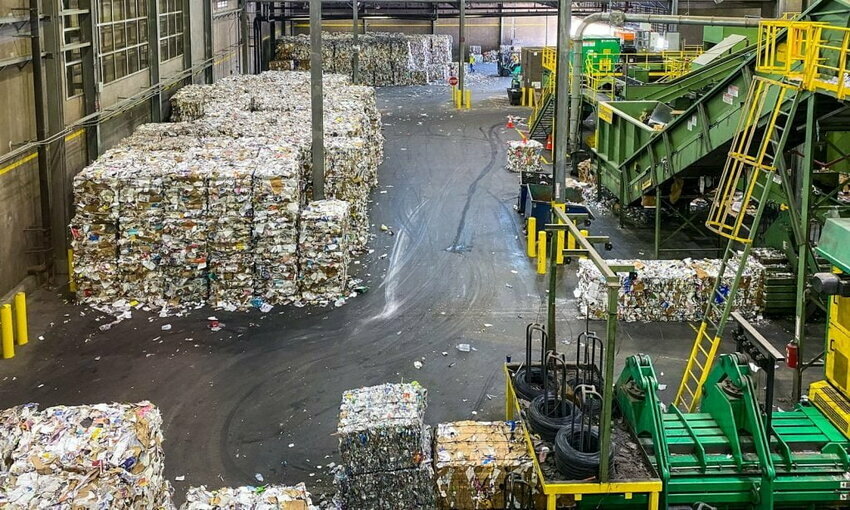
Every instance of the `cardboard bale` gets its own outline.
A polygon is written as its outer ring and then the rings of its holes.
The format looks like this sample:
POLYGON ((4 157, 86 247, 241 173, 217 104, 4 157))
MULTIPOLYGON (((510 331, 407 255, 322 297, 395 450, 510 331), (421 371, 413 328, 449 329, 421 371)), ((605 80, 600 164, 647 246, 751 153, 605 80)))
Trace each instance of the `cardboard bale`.
POLYGON ((536 487, 536 475, 520 424, 516 422, 487 422, 461 421, 457 422, 438 424, 435 436, 434 456, 435 468, 437 508, 467 510, 508 508, 506 501, 506 483, 510 476, 516 476, 536 487))

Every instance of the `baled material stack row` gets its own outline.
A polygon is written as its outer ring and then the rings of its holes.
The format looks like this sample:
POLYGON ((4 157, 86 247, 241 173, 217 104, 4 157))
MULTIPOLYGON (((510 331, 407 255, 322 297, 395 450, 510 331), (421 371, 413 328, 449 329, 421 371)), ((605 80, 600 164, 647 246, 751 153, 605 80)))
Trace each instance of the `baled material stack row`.
MULTIPOLYGON (((621 273, 621 285, 618 298, 618 319, 630 322, 674 321, 700 321, 710 298, 720 305, 729 293, 740 259, 732 259, 727 266, 718 290, 719 296, 711 297, 711 291, 719 273, 721 261, 716 259, 686 259, 682 260, 609 260, 611 265, 633 265, 637 276, 621 273)), ((607 290, 604 279, 591 261, 580 259, 579 264, 576 300, 581 314, 589 314, 592 319, 604 319, 607 315, 607 290)), ((748 318, 757 317, 764 308, 764 267, 751 257, 748 262, 734 299, 734 308, 748 318)))
POLYGON ((339 447, 342 463, 335 476, 338 504, 342 510, 364 510, 429 509, 434 507, 433 467, 431 463, 431 430, 424 422, 424 414, 427 403, 427 391, 417 383, 404 384, 387 384, 347 391, 343 394, 338 427, 339 447))
MULTIPOLYGON (((447 79, 451 60, 451 35, 437 35, 387 33, 369 33, 358 36, 359 56, 359 83, 373 86, 426 84, 447 79)), ((351 33, 324 33, 322 39, 322 66, 324 71, 352 76, 354 42, 351 33)), ((279 41, 276 53, 276 60, 270 63, 270 68, 278 70, 308 70, 310 66, 310 41, 307 35, 285 36, 279 41)))
POLYGON ((377 182, 377 168, 383 158, 381 124, 372 88, 351 85, 346 77, 328 75, 325 88, 326 192, 328 204, 308 204, 311 188, 309 79, 306 73, 267 73, 226 78, 211 86, 186 86, 173 97, 174 116, 183 121, 139 126, 138 130, 77 175, 74 182, 76 212, 71 225, 78 297, 88 302, 108 304, 122 298, 159 306, 211 305, 230 309, 298 301, 325 302, 337 300, 347 294, 347 265, 351 256, 363 250, 369 236, 368 195, 377 182))
POLYGON ((0 506, 7 508, 50 508, 54 507, 81 509, 124 508, 155 510, 172 508, 170 486, 164 477, 161 424, 162 420, 159 410, 147 401, 136 404, 100 404, 88 406, 58 406, 39 411, 34 403, 0 411, 0 446, 4 460, 0 469, 0 506))

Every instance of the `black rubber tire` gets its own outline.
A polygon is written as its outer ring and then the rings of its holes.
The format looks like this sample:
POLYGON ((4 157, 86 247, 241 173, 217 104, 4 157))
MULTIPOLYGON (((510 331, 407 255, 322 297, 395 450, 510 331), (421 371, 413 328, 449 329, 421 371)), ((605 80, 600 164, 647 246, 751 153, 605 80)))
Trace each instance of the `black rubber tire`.
MULTIPOLYGON (((517 370, 514 376, 514 386, 516 393, 519 398, 530 402, 536 397, 543 394, 543 376, 541 367, 537 366, 533 366, 528 372, 528 380, 526 380, 526 367, 522 367, 517 370)), ((549 389, 550 393, 555 391, 557 387, 555 379, 551 371, 549 374, 549 389)))
POLYGON ((554 442, 556 434, 563 427, 569 427, 573 422, 578 426, 581 414, 577 407, 570 401, 564 401, 556 402, 555 397, 549 394, 548 398, 541 394, 532 400, 527 412, 529 427, 543 439, 550 442, 554 442), (548 399, 550 412, 547 414, 545 408, 548 399))
MULTIPOLYGON (((555 463, 560 473, 568 480, 582 480, 594 477, 598 474, 599 462, 599 434, 597 426, 584 431, 585 446, 579 444, 583 431, 579 428, 563 427, 558 431, 554 443, 555 463)), ((613 461, 614 451, 612 442, 609 461, 613 461)))

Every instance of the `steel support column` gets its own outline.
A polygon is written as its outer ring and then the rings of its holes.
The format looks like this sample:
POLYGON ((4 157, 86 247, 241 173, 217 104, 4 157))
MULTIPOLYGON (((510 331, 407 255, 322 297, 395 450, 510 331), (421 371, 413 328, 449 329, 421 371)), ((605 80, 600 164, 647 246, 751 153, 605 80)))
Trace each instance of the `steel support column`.
POLYGON ((804 154, 799 170, 801 179, 800 195, 799 236, 797 240, 796 297, 794 339, 798 349, 798 364, 794 372, 793 387, 793 398, 796 403, 802 394, 802 372, 805 366, 804 355, 806 328, 806 306, 808 298, 806 290, 807 284, 807 263, 809 258, 808 245, 809 234, 811 183, 811 174, 813 170, 814 156, 815 131, 816 127, 814 117, 816 96, 812 95, 807 99, 805 137, 803 145, 804 154))
MULTIPOLYGON (((44 141, 48 136, 48 122, 46 118, 41 35, 39 0, 29 0, 29 19, 32 75, 36 133, 37 141, 44 141)), ((48 147, 44 144, 38 144, 37 158, 40 205, 40 225, 43 230, 43 240, 45 248, 52 245, 51 236, 52 206, 51 208, 52 178, 50 168, 48 147)), ((53 256, 47 256, 45 269, 52 266, 53 256)))
MULTIPOLYGON (((99 94, 97 87, 95 68, 96 57, 94 47, 95 6, 92 0, 84 0, 80 7, 89 11, 85 14, 81 15, 80 20, 81 33, 83 40, 89 44, 81 49, 82 65, 83 92, 84 116, 96 114, 99 94)), ((92 162, 99 156, 100 140, 100 123, 85 127, 87 162, 92 162)))
POLYGON ((559 2, 558 9, 558 29, 556 75, 555 120, 553 124, 554 151, 553 158, 553 173, 555 202, 564 203, 568 156, 568 142, 570 138, 569 107, 569 60, 572 7, 571 2, 559 2))
POLYGON ((163 120, 161 87, 158 85, 161 80, 160 72, 159 15, 158 0, 147 0, 147 11, 149 20, 147 24, 148 29, 149 67, 149 78, 151 86, 156 87, 151 98, 150 110, 151 122, 160 122, 163 120))
POLYGON ((214 70, 213 58, 213 23, 212 2, 208 0, 201 2, 203 7, 203 29, 204 59, 209 65, 204 69, 204 82, 208 84, 213 83, 214 79, 213 68, 214 70))
MULTIPOLYGON (((556 335, 557 331, 556 320, 556 297, 558 273, 557 255, 558 249, 558 243, 557 241, 558 233, 554 232, 547 240, 549 249, 549 266, 548 270, 549 274, 547 304, 547 344, 545 347, 545 352, 553 352, 557 350, 557 344, 556 335)), ((564 233, 565 236, 570 234, 564 233)))
POLYGON ((466 52, 465 29, 465 22, 466 0, 459 0, 459 42, 458 53, 459 57, 458 78, 458 86, 461 92, 461 103, 463 103, 465 96, 465 81, 464 77, 465 71, 465 56, 466 52))
POLYGON ((310 19, 311 101, 312 127, 312 200, 324 200, 324 177, 323 100, 322 49, 322 28, 321 23, 322 11, 321 0, 310 0, 310 19))
MULTIPOLYGON (((62 9, 62 3, 57 0, 42 1, 43 14, 45 18, 42 25, 44 34, 44 49, 48 57, 44 61, 44 82, 46 94, 43 104, 47 115, 47 133, 49 137, 64 130, 65 126, 65 115, 64 111, 65 97, 64 76, 65 70, 62 49, 65 42, 63 17, 60 13, 62 9)), ((51 229, 49 236, 52 242, 53 256, 47 259, 49 275, 53 273, 50 261, 56 261, 56 268, 63 270, 67 267, 67 226, 71 222, 72 206, 70 200, 73 179, 67 175, 67 171, 64 136, 45 146, 50 177, 52 219, 48 222, 51 229)))
POLYGON ((248 18, 248 0, 239 0, 240 8, 239 18, 240 24, 240 38, 241 58, 240 60, 241 74, 250 74, 250 36, 248 18))
POLYGON ((358 11, 359 9, 357 0, 352 0, 352 35, 353 43, 352 66, 352 82, 356 84, 359 83, 359 63, 360 49, 358 39, 359 26, 358 17, 358 11))

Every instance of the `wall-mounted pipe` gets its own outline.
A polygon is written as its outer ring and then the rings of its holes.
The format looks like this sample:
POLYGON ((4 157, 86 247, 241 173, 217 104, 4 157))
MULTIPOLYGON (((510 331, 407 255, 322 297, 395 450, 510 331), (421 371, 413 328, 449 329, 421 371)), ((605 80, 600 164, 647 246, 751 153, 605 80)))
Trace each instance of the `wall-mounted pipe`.
MULTIPOLYGON (((572 38, 572 48, 581 48, 583 34, 587 27, 593 23, 608 22, 616 26, 621 26, 626 22, 634 22, 685 25, 751 27, 758 27, 759 23, 766 18, 670 15, 627 13, 620 11, 614 11, 605 13, 598 13, 585 17, 578 26, 576 31, 572 38)), ((570 80, 570 102, 568 120, 566 127, 569 143, 569 150, 574 160, 578 150, 580 134, 579 121, 581 105, 581 84, 582 66, 581 51, 577 50, 572 54, 572 66, 570 80)))

